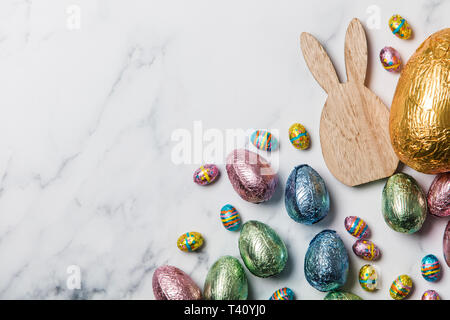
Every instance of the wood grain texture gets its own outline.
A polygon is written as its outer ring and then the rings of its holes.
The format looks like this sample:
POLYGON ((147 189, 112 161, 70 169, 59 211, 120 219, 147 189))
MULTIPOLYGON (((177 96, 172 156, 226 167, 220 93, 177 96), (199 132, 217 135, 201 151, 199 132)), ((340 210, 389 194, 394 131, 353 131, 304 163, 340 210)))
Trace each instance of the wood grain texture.
POLYGON ((328 94, 328 98, 323 109, 320 124, 320 138, 323 156, 326 164, 331 173, 340 181, 349 186, 355 186, 390 176, 394 173, 398 165, 398 160, 390 143, 389 130, 389 110, 377 96, 364 85, 367 63, 367 44, 364 30, 359 20, 353 19, 347 30, 345 42, 345 58, 348 81, 344 83, 339 83, 333 66, 326 52, 320 44, 312 35, 304 33, 301 36, 301 47, 306 62, 311 72, 322 87, 328 94))

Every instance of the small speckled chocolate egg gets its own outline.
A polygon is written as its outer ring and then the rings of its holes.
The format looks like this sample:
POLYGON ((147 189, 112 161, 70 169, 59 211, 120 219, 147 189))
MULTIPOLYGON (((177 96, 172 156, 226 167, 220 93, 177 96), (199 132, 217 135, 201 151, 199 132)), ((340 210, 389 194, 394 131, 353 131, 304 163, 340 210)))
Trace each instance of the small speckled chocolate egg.
POLYGON ((440 279, 441 275, 441 265, 438 259, 435 255, 431 254, 429 254, 424 257, 421 262, 421 272, 424 279, 431 282, 435 282, 440 279))
POLYGON ((290 174, 286 183, 285 196, 285 206, 288 214, 294 221, 309 225, 316 223, 323 219, 328 214, 330 207, 330 200, 328 191, 324 181, 320 175, 312 168, 309 165, 303 164, 302 165, 296 166, 290 174))
POLYGON ((241 225, 241 219, 239 214, 235 207, 229 204, 228 204, 224 206, 223 206, 221 210, 220 217, 223 225, 226 229, 232 231, 238 231, 241 225))
POLYGON ((401 61, 400 54, 394 48, 390 47, 384 47, 380 52, 380 60, 385 70, 389 71, 390 72, 396 72, 400 71, 402 62, 401 61))
POLYGON ((429 212, 433 215, 440 217, 450 217, 450 172, 438 174, 433 181, 428 192, 427 196, 427 200, 429 212))
POLYGON ((390 295, 393 299, 398 300, 405 299, 403 298, 407 297, 412 289, 413 283, 411 279, 408 275, 399 275, 393 282, 390 287, 390 295))
POLYGON ((361 286, 364 290, 372 292, 378 289, 379 283, 379 275, 376 269, 373 265, 367 264, 363 266, 362 266, 359 273, 359 282, 361 286))
POLYGON ((248 284, 246 275, 244 270, 238 259, 230 256, 222 256, 212 265, 207 274, 204 286, 204 298, 207 300, 246 300, 248 293, 248 284))
POLYGON ((439 295, 436 291, 432 290, 428 290, 423 293, 421 300, 441 300, 440 296, 439 295))
POLYGON ((164 265, 158 268, 155 271, 152 278, 152 282, 153 292, 156 300, 201 300, 202 296, 200 288, 195 283, 185 272, 173 266, 164 265))
POLYGON ((220 174, 219 170, 217 166, 213 164, 205 164, 198 168, 194 173, 193 179, 195 183, 202 186, 211 184, 213 182, 218 178, 220 174))
POLYGON ((443 244, 443 252, 446 263, 450 268, 450 221, 449 221, 446 226, 445 231, 444 229, 443 244))
POLYGON ((394 14, 389 20, 389 26, 393 34, 397 36, 398 38, 403 39, 408 39, 411 37, 412 31, 411 27, 410 27, 408 22, 401 16, 397 14, 394 14))
POLYGON ((387 180, 382 193, 382 211, 385 222, 395 231, 405 233, 413 233, 421 229, 427 215, 427 204, 425 196, 415 179, 408 175, 403 173, 398 173, 393 175, 387 180))
POLYGON ((378 259, 380 252, 379 248, 375 245, 372 241, 364 239, 360 239, 355 242, 352 247, 353 252, 359 257, 363 258, 364 260, 368 260, 370 261, 378 259))
POLYGON ((279 274, 284 268, 288 258, 287 248, 282 240, 274 230, 264 223, 257 221, 249 221, 243 224, 239 239, 239 250, 244 263, 250 272, 256 276, 264 278, 279 274))
POLYGON ((268 131, 262 130, 257 130, 251 135, 250 139, 251 141, 258 149, 266 151, 272 151, 276 150, 278 146, 278 142, 277 140, 273 135, 273 134, 268 131))
POLYGON ((369 238, 370 234, 370 230, 368 226, 365 221, 358 217, 354 216, 350 216, 346 217, 344 222, 345 228, 351 235, 359 239, 369 238))
POLYGON ((303 150, 308 148, 310 144, 310 137, 304 126, 299 123, 294 123, 289 129, 289 137, 290 141, 294 147, 298 149, 303 150))
POLYGON ((260 203, 269 200, 274 193, 277 185, 278 178, 275 172, 264 158, 253 152, 243 149, 236 149, 229 154, 227 158, 226 170, 230 181, 234 189, 243 200, 254 203, 260 203))
POLYGON ((354 294, 349 292, 339 291, 331 291, 325 296, 324 300, 363 300, 362 298, 354 294))
POLYGON ((344 285, 347 279, 349 267, 349 257, 342 241, 335 231, 331 230, 324 230, 315 236, 311 241, 305 256, 304 265, 304 269, 305 277, 309 284, 318 290, 323 292, 335 290, 344 285))
POLYGON ((284 287, 283 288, 276 290, 269 299, 270 300, 294 300, 294 293, 290 288, 284 287))
POLYGON ((197 250, 203 245, 204 241, 203 236, 198 232, 188 232, 184 234, 183 234, 178 238, 177 242, 177 246, 181 251, 188 252, 196 251, 197 250))

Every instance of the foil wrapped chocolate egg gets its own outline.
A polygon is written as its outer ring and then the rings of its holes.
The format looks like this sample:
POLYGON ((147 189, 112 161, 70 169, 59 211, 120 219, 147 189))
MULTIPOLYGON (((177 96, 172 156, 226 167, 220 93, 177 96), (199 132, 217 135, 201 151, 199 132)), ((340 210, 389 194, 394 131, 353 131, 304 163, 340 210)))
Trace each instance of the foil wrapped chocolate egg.
POLYGON ((359 282, 362 288, 367 291, 371 292, 377 290, 379 286, 379 274, 374 266, 369 264, 365 264, 367 265, 362 266, 359 273, 359 282))
POLYGON ((207 300, 246 300, 248 293, 248 284, 246 275, 244 270, 238 259, 230 256, 222 256, 212 265, 207 274, 204 286, 204 298, 207 300))
POLYGON ((380 52, 380 59, 381 63, 385 70, 389 71, 390 72, 396 72, 400 71, 401 67, 401 61, 400 54, 394 48, 390 47, 384 47, 380 52))
POLYGON ((443 242, 443 252, 446 263, 450 268, 450 221, 449 221, 446 226, 444 233, 443 242))
POLYGON ((406 19, 405 19, 401 16, 397 14, 394 14, 389 20, 389 26, 393 34, 397 36, 398 38, 403 39, 407 39, 411 38, 412 30, 408 23, 406 19))
POLYGON ((450 172, 446 172, 448 173, 439 174, 436 176, 431 185, 427 195, 427 200, 429 212, 433 215, 440 217, 446 217, 450 216, 450 172))
POLYGON ((435 282, 439 280, 441 276, 441 265, 438 259, 435 255, 431 254, 429 254, 424 257, 421 262, 421 273, 424 279, 431 282, 435 282))
POLYGON ((352 247, 353 252, 359 257, 363 258, 365 260, 369 260, 369 261, 378 259, 380 252, 379 248, 375 245, 372 241, 364 239, 360 239, 355 242, 352 247))
POLYGON ((331 291, 325 296, 324 300, 363 300, 362 298, 354 294, 349 292, 339 291, 331 291))
POLYGON ((223 225, 226 229, 232 231, 238 231, 241 225, 241 219, 239 214, 235 207, 229 204, 228 204, 222 207, 220 215, 221 221, 223 225))
POLYGON ((427 206, 426 199, 420 187, 417 183, 415 179, 408 175, 401 173, 397 173, 390 177, 385 184, 382 194, 382 211, 385 222, 395 231, 405 233, 413 233, 421 229, 427 215, 427 206))
POLYGON ((264 223, 257 221, 247 221, 242 227, 239 239, 239 249, 243 262, 251 273, 259 277, 269 277, 280 273, 285 267, 288 257, 287 249, 283 241, 274 230, 264 223))
POLYGON ((188 232, 184 234, 183 234, 178 238, 177 243, 177 247, 182 251, 187 252, 191 252, 195 251, 201 247, 203 245, 204 241, 203 236, 198 232, 188 232))
POLYGON ((401 300, 408 296, 412 289, 413 283, 411 278, 407 275, 400 275, 395 279, 391 285, 389 292, 391 297, 396 300, 401 300))
POLYGON ((441 300, 440 296, 439 295, 436 291, 432 290, 428 290, 423 293, 421 300, 441 300))
POLYGON ((345 218, 344 225, 349 234, 359 239, 363 239, 369 237, 370 235, 370 230, 368 226, 365 221, 358 217, 354 216, 349 216, 345 218))
POLYGON ((298 123, 294 123, 289 129, 289 137, 290 141, 295 148, 302 150, 304 150, 308 148, 310 144, 310 137, 304 126, 298 123))
POLYGON ((217 166, 213 164, 205 164, 198 168, 194 173, 193 179, 195 183, 202 186, 207 185, 212 183, 218 178, 220 174, 219 170, 217 166))
POLYGON ((349 257, 342 241, 335 231, 331 230, 324 230, 315 236, 311 241, 305 256, 304 267, 305 277, 309 284, 318 290, 323 292, 335 290, 344 285, 347 279, 349 267, 349 257))
POLYGON ((285 196, 285 206, 288 214, 294 221, 309 225, 316 223, 324 218, 328 214, 330 207, 330 200, 328 191, 324 181, 320 175, 312 168, 309 165, 303 164, 302 165, 296 166, 290 174, 286 183, 285 196))
POLYGON ((436 174, 450 171, 450 91, 448 86, 450 70, 450 28, 446 28, 433 34, 422 43, 403 68, 393 99, 390 111, 389 127, 391 142, 394 150, 401 161, 417 171, 429 174, 436 174))
POLYGON ((200 288, 195 283, 185 272, 173 266, 165 265, 156 269, 152 278, 152 282, 153 292, 156 300, 201 300, 202 296, 200 288))
POLYGON ((229 179, 234 189, 243 200, 254 203, 260 203, 269 200, 274 193, 277 185, 277 175, 266 160, 262 157, 255 153, 244 149, 237 149, 228 154, 226 168, 229 179))
POLYGON ((266 151, 272 151, 276 150, 278 146, 278 142, 277 140, 273 135, 273 134, 268 131, 262 130, 257 130, 251 135, 250 139, 251 141, 258 149, 266 151))
POLYGON ((270 300, 294 300, 294 293, 290 288, 284 287, 283 288, 276 290, 269 299, 270 300))

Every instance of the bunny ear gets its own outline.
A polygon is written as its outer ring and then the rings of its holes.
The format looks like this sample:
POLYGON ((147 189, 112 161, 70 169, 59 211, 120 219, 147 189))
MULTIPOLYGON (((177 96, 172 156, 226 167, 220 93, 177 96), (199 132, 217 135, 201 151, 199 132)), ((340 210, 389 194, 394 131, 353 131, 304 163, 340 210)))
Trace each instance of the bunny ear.
POLYGON ((363 83, 364 84, 366 74, 367 66, 367 58, 368 54, 367 47, 367 42, 364 30, 361 23, 358 19, 354 18, 349 25, 347 29, 345 41, 345 57, 346 69, 347 77, 348 81, 363 83))
POLYGON ((303 32, 300 38, 302 52, 306 62, 311 72, 316 80, 327 93, 331 91, 339 82, 335 69, 328 55, 325 50, 322 46, 311 34, 303 32))

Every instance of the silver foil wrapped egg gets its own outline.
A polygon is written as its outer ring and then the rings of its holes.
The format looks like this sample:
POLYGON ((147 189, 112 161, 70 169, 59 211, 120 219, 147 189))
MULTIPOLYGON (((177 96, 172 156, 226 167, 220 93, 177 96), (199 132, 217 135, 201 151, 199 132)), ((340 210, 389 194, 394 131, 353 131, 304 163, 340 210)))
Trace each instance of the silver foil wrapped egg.
POLYGON ((202 296, 200 288, 195 283, 185 272, 173 266, 165 265, 156 269, 153 275, 152 284, 154 295, 156 300, 200 300, 202 296))
POLYGON ((316 223, 324 218, 328 214, 330 207, 330 203, 329 194, 324 181, 320 175, 312 168, 309 165, 303 164, 295 167, 289 176, 286 184, 285 197, 285 205, 287 212, 292 219, 297 222, 309 225, 316 223))
POLYGON ((440 217, 446 217, 450 216, 450 172, 446 172, 448 173, 438 174, 433 181, 428 192, 427 199, 428 206, 430 214, 440 217))
POLYGON ((305 256, 304 267, 305 277, 309 284, 320 291, 330 291, 338 289, 346 283, 349 266, 349 257, 342 241, 335 231, 331 230, 324 230, 315 236, 310 243, 305 256))
POLYGON ((222 256, 215 262, 209 270, 204 285, 204 298, 207 300, 247 300, 248 288, 247 278, 244 270, 238 259, 230 256, 222 256))
POLYGON ((285 267, 288 257, 287 249, 283 241, 274 230, 264 223, 257 221, 248 221, 243 225, 239 239, 239 248, 242 259, 250 272, 259 277, 269 277, 280 273, 285 267))
POLYGON ((226 170, 230 181, 234 189, 239 195, 243 199, 249 202, 256 203, 267 201, 271 198, 275 191, 277 184, 277 175, 268 162, 262 157, 255 153, 245 149, 236 149, 229 154, 227 158, 226 170))

